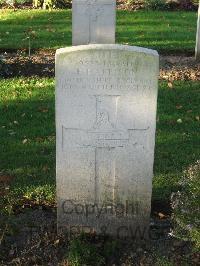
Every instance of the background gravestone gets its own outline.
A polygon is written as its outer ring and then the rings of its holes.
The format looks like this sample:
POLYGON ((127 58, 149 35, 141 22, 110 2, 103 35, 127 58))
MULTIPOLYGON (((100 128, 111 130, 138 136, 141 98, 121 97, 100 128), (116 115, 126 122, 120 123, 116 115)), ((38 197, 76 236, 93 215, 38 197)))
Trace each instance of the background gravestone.
POLYGON ((200 58, 200 0, 199 2, 198 14, 197 27, 196 39, 196 43, 195 56, 198 61, 200 58))
POLYGON ((157 87, 158 71, 158 55, 156 51, 141 48, 119 45, 89 45, 58 49, 56 55, 56 94, 57 162, 57 189, 58 211, 58 227, 73 226, 82 226, 92 228, 99 233, 104 232, 113 235, 130 235, 130 228, 134 229, 138 226, 143 227, 148 226, 150 214, 154 152, 156 120, 157 87))
POLYGON ((72 41, 73 45, 77 45, 93 43, 105 44, 110 43, 110 44, 115 43, 115 39, 116 7, 116 0, 72 0, 72 41))

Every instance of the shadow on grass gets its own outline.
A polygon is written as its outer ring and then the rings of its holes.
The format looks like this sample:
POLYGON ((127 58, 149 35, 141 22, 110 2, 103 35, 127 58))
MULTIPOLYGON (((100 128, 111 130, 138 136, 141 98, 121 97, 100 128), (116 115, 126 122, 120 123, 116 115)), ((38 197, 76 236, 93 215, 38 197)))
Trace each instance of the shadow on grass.
POLYGON ((166 82, 160 83, 160 87, 158 101, 157 127, 155 153, 153 197, 156 199, 166 199, 170 197, 171 192, 177 190, 179 186, 178 182, 184 171, 190 164, 192 164, 198 160, 200 156, 199 144, 200 140, 199 132, 200 128, 198 117, 200 96, 199 89, 199 82, 178 81, 174 83, 174 89, 169 89, 166 82))
MULTIPOLYGON (((36 90, 31 90, 31 84, 25 88, 15 89, 9 88, 9 86, 14 87, 14 81, 5 81, 8 82, 8 97, 12 97, 13 94, 21 99, 1 101, 0 113, 2 117, 0 131, 1 139, 0 141, 1 151, 0 155, 1 167, 0 171, 9 173, 15 176, 15 180, 12 188, 16 193, 32 197, 35 191, 39 190, 38 195, 45 192, 46 194, 45 198, 48 198, 54 194, 55 194, 55 122, 54 99, 54 89, 48 85, 42 88, 38 87, 36 90), (27 99, 29 92, 38 94, 27 99)), ((5 100, 7 97, 3 96, 5 100)))
MULTIPOLYGON (((127 43, 130 45, 142 46, 156 49, 160 52, 166 53, 168 52, 187 53, 191 54, 194 50, 195 45, 196 23, 196 12, 191 12, 143 11, 135 12, 119 11, 117 13, 117 32, 116 34, 118 43, 127 43)), ((72 34, 71 29, 71 10, 55 10, 50 12, 39 10, 30 10, 29 12, 19 11, 13 12, 12 10, 0 23, 0 33, 2 37, 0 44, 0 49, 5 50, 28 49, 28 42, 26 38, 26 34, 29 29, 35 32, 35 37, 31 41, 31 46, 32 50, 41 48, 46 49, 55 49, 71 45, 72 34)))
POLYGON ((50 12, 46 11, 38 10, 29 10, 28 12, 20 11, 14 12, 10 11, 10 15, 7 19, 0 21, 0 32, 3 36, 0 46, 1 49, 9 50, 24 49, 28 49, 28 45, 27 34, 29 30, 34 32, 34 36, 31 40, 31 49, 36 49, 40 48, 47 49, 51 48, 56 49, 65 46, 71 45, 72 34, 71 31, 71 13, 69 10, 55 11, 50 12))

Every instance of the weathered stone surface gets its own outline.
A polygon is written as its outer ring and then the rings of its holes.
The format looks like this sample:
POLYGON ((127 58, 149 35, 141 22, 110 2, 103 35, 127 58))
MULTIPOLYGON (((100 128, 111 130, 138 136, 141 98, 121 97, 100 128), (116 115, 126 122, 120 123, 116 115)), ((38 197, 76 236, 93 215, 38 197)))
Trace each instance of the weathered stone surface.
POLYGON ((56 50, 56 121, 57 135, 56 139, 57 145, 57 189, 58 211, 58 227, 72 226, 78 230, 80 226, 92 228, 99 233, 106 233, 117 236, 134 234, 133 230, 138 226, 145 227, 148 223, 150 214, 155 137, 158 65, 158 55, 156 51, 135 47, 119 45, 88 45, 56 50))
POLYGON ((115 43, 115 27, 116 21, 115 23, 116 17, 116 0, 72 0, 72 41, 73 45, 80 45, 92 43, 107 44, 111 44, 115 43))
POLYGON ((196 40, 195 56, 197 60, 200 60, 200 0, 199 2, 198 17, 197 23, 197 27, 196 40))

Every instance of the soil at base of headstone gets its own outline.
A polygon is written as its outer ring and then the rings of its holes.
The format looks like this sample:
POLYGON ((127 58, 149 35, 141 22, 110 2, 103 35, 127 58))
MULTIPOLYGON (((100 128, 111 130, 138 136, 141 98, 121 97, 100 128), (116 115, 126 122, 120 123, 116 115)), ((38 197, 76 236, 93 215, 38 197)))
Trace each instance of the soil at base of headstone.
MULTIPOLYGON (((56 231, 56 213, 55 209, 44 210, 40 208, 33 210, 25 210, 11 218, 12 222, 7 221, 8 229, 0 246, 0 265, 52 265, 71 265, 67 259, 73 238, 67 234, 58 235, 56 231)), ((95 264, 98 265, 139 265, 155 265, 158 254, 163 257, 169 258, 173 265, 182 265, 183 262, 188 263, 183 265, 197 265, 199 259, 198 254, 192 251, 190 243, 179 240, 170 235, 171 229, 171 223, 169 218, 161 219, 152 216, 151 223, 151 238, 147 241, 135 242, 134 239, 113 239, 103 236, 87 235, 86 239, 87 247, 92 246, 92 249, 96 251, 99 258, 103 257, 105 264, 95 264), (107 255, 104 254, 105 250, 105 246, 113 245, 113 242, 117 247, 110 250, 107 255)))
MULTIPOLYGON (((5 53, 1 54, 4 61, 4 65, 2 65, 1 74, 0 76, 4 78, 17 77, 29 77, 33 76, 46 77, 54 77, 55 73, 55 51, 43 51, 41 50, 30 56, 24 55, 21 51, 17 53, 5 53)), ((160 80, 166 80, 172 82, 175 80, 189 80, 193 81, 197 80, 200 81, 200 63, 196 61, 193 57, 177 56, 160 56, 160 80)))

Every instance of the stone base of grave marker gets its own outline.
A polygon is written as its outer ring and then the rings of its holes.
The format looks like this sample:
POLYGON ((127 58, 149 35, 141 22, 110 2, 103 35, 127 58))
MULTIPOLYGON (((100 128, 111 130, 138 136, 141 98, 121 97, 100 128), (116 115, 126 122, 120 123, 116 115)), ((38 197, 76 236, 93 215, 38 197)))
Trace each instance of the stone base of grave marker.
POLYGON ((156 51, 143 48, 118 45, 102 45, 98 44, 59 49, 56 53, 56 108, 57 182, 58 219, 58 228, 76 231, 87 230, 119 237, 133 237, 137 234, 143 234, 144 230, 148 231, 149 220, 150 216, 155 136, 158 71, 158 55, 156 51))

